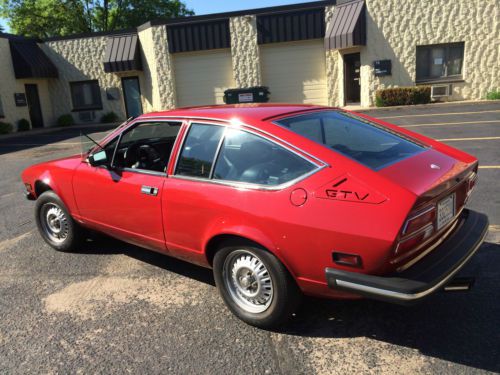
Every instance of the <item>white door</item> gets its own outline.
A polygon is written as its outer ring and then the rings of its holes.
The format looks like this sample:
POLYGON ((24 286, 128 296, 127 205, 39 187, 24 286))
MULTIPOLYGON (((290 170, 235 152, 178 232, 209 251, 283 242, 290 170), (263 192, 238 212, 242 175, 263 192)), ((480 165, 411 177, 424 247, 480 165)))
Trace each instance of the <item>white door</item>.
POLYGON ((176 84, 177 106, 181 107, 203 105, 224 104, 223 97, 225 89, 234 87, 231 54, 230 50, 216 50, 199 52, 183 53, 173 54, 175 80, 176 84))
POLYGON ((325 53, 323 40, 309 40, 307 41, 284 43, 275 43, 262 45, 260 49, 262 76, 263 85, 268 86, 271 93, 270 98, 271 102, 301 103, 327 105, 327 85, 326 80, 325 53))

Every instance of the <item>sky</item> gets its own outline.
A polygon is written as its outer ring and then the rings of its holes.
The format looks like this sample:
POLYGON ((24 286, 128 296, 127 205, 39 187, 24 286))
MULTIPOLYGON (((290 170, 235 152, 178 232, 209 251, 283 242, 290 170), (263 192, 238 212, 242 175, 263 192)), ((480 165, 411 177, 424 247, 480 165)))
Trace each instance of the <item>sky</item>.
MULTIPOLYGON (((188 8, 194 10, 196 15, 234 11, 267 7, 299 3, 313 1, 311 0, 184 0, 184 2, 188 8)), ((0 19, 0 25, 4 26, 4 31, 9 32, 6 19, 0 19)))

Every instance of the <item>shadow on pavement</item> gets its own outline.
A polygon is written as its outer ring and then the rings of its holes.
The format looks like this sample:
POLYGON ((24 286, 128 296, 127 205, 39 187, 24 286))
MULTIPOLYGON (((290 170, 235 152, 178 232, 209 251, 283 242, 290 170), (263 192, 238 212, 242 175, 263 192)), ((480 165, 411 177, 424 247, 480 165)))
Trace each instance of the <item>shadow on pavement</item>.
POLYGON ((476 256, 459 274, 476 277, 476 283, 471 292, 438 293, 415 305, 407 307, 369 300, 345 301, 333 301, 312 299, 311 303, 304 303, 296 318, 285 333, 298 336, 330 338, 345 338, 364 337, 395 345, 414 348, 424 355, 484 370, 500 372, 500 295, 499 290, 500 276, 497 270, 500 263, 500 244, 485 243, 476 256))
MULTIPOLYGON (((488 371, 500 372, 500 295, 499 291, 500 277, 497 271, 500 260, 500 244, 485 243, 476 256, 459 274, 469 276, 476 276, 476 283, 471 292, 438 293, 418 304, 408 307, 368 300, 325 300, 307 297, 294 319, 280 332, 292 336, 327 338, 348 338, 363 337, 391 344, 415 349, 424 355, 488 371)), ((124 254, 133 258, 192 279, 214 286, 212 271, 174 258, 150 251, 97 234, 94 239, 88 242, 80 253, 87 254, 124 254)))
MULTIPOLYGON (((74 127, 62 128, 51 133, 41 134, 32 134, 26 133, 21 135, 8 138, 0 138, 0 155, 6 154, 10 153, 43 146, 54 143, 62 142, 71 139, 76 138, 75 142, 79 142, 80 133, 88 134, 108 131, 115 128, 117 124, 102 124, 100 125, 87 125, 84 127, 74 127)), ((62 150, 64 148, 58 147, 62 150)))
POLYGON ((159 253, 152 251, 130 244, 96 233, 92 233, 90 239, 83 246, 79 253, 84 254, 122 254, 154 266, 210 285, 215 286, 214 280, 211 270, 159 253))

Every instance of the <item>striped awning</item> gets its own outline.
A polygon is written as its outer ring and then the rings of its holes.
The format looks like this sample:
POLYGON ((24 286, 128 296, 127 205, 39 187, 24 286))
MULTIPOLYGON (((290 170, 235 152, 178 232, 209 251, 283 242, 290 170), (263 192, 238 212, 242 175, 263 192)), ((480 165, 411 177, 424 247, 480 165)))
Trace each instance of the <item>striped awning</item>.
POLYGON ((35 40, 31 40, 18 38, 9 40, 11 55, 16 79, 29 78, 58 78, 58 73, 57 68, 39 46, 35 40))
POLYGON ((140 53, 140 44, 137 34, 122 34, 108 37, 104 61, 104 68, 105 72, 118 72, 142 70, 142 65, 140 53))
POLYGON ((365 7, 364 0, 355 0, 336 6, 334 12, 326 30, 325 37, 325 49, 336 49, 347 48, 366 44, 366 30, 365 7))

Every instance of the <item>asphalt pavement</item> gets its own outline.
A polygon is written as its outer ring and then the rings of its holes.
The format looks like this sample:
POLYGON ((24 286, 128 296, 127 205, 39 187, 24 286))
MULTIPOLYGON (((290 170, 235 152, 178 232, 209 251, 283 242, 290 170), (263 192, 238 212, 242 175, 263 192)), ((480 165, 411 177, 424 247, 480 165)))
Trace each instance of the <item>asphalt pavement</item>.
MULTIPOLYGON (((62 253, 54 251, 42 241, 36 230, 33 215, 34 203, 23 199, 20 172, 29 165, 79 152, 79 131, 70 128, 48 134, 27 135, 0 140, 0 373, 106 373, 247 374, 442 373, 447 374, 500 372, 500 188, 500 101, 370 110, 365 113, 437 139, 477 156, 480 160, 479 183, 468 207, 487 213, 491 224, 488 240, 460 275, 477 277, 473 290, 467 293, 440 293, 415 306, 404 307, 366 300, 352 301, 331 301, 308 298, 287 328, 278 332, 260 330, 246 325, 231 315, 217 293, 211 271, 102 236, 94 235, 79 253, 62 253)), ((90 128, 86 130, 98 138, 105 134, 102 128, 90 128)))

